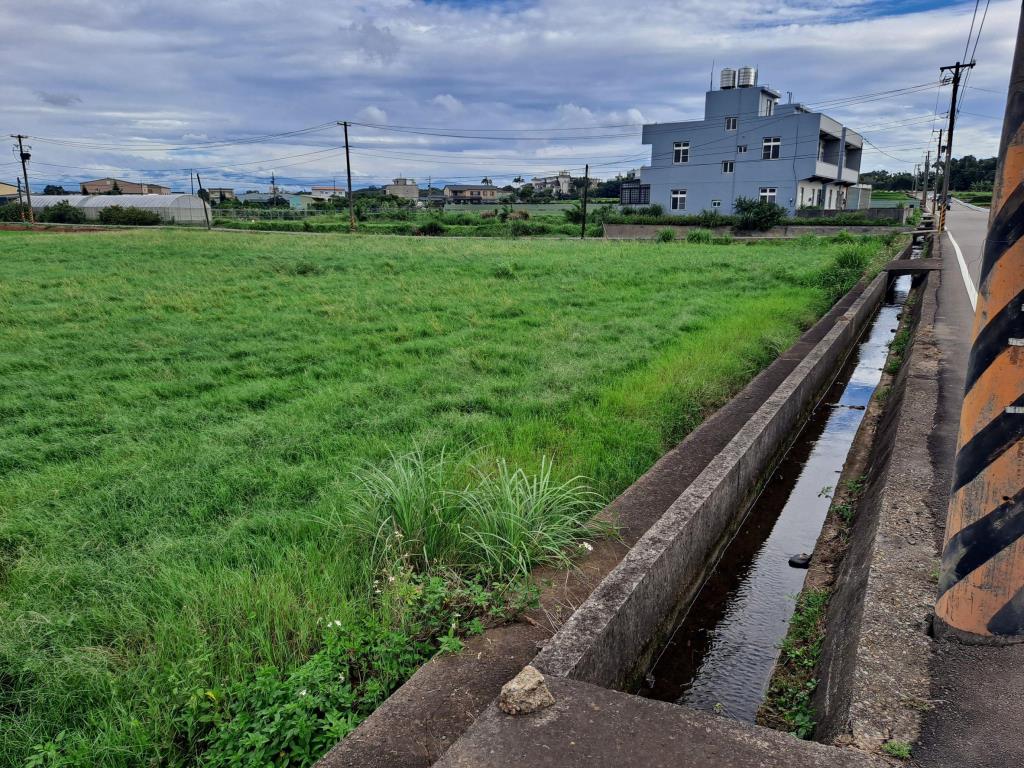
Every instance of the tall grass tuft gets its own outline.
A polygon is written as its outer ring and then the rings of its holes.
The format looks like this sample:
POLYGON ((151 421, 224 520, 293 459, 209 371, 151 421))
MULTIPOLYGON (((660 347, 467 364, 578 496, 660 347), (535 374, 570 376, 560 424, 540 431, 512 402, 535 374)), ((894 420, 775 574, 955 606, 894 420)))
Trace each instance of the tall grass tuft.
POLYGON ((600 497, 590 489, 583 478, 576 477, 560 483, 552 478, 552 462, 544 457, 538 472, 530 475, 521 469, 510 469, 505 460, 499 460, 491 472, 478 472, 477 484, 459 495, 466 514, 460 532, 460 553, 463 567, 483 571, 501 580, 525 577, 538 565, 568 566, 583 542, 601 532, 593 518, 603 505, 600 497))
POLYGON ((708 229, 698 227, 690 230, 687 234, 686 239, 688 243, 707 244, 711 244, 714 237, 714 233, 708 229))
POLYGON ((381 466, 365 468, 356 475, 358 487, 352 504, 341 513, 341 523, 384 570, 402 566, 424 574, 450 568, 459 573, 501 581, 525 577, 538 565, 568 565, 585 541, 609 531, 592 520, 602 506, 601 499, 580 476, 559 483, 553 476, 553 463, 544 457, 537 473, 512 468, 502 459, 491 469, 472 468, 473 453, 454 459, 446 451, 432 457, 416 450, 393 457, 381 466))

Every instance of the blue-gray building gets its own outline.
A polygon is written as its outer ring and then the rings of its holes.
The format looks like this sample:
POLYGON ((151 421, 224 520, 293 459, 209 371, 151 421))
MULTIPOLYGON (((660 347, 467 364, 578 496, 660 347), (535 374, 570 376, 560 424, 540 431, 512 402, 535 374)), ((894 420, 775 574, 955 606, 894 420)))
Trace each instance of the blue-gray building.
POLYGON ((829 210, 846 209, 848 189, 859 182, 863 137, 833 119, 797 103, 779 104, 780 93, 757 83, 757 71, 751 67, 721 70, 721 89, 706 92, 704 120, 643 125, 642 142, 651 146, 651 164, 641 168, 640 180, 624 184, 620 202, 631 205, 660 203, 668 214, 694 214, 705 210, 732 213, 734 200, 743 197, 773 201, 793 213, 801 208, 815 207, 829 210))

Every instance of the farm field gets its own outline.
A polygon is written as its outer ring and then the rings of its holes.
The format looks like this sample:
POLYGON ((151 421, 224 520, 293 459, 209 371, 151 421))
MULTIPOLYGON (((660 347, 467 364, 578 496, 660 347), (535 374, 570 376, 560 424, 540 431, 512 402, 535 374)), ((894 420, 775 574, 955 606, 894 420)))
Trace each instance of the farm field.
POLYGON ((308 765, 362 720, 431 654, 459 648, 459 638, 512 614, 531 593, 522 576, 536 562, 563 562, 596 534, 586 520, 787 346, 888 249, 881 239, 811 238, 753 245, 278 235, 164 229, 70 234, 0 232, 0 692, 0 766, 308 765), (423 488, 431 503, 420 529, 399 520, 423 488), (462 529, 444 524, 443 515, 465 515, 462 529), (537 520, 506 499, 529 500, 537 520))

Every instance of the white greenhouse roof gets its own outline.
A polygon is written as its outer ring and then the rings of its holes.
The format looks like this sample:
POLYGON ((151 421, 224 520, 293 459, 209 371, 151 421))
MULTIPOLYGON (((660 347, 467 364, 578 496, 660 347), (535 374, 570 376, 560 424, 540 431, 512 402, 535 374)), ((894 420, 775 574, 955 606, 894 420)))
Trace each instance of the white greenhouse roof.
POLYGON ((64 201, 75 207, 89 209, 100 209, 118 205, 124 207, 132 207, 146 209, 184 209, 195 208, 201 211, 203 207, 203 200, 196 195, 184 194, 169 194, 165 195, 153 194, 124 194, 122 195, 34 195, 32 199, 32 208, 43 208, 64 201))

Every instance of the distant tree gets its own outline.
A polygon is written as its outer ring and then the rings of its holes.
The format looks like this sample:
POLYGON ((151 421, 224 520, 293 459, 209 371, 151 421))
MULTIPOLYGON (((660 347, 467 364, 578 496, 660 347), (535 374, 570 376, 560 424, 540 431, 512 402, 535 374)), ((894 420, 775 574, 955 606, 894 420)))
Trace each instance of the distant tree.
POLYGON ((524 182, 524 178, 520 175, 515 177, 512 181, 513 184, 523 184, 524 182))
POLYGON ((489 185, 493 184, 491 178, 485 176, 481 181, 480 183, 482 184, 489 185))
POLYGON ((62 186, 54 185, 45 185, 43 192, 44 195, 64 195, 69 194, 62 186))
POLYGON ((116 180, 114 180, 111 189, 105 194, 112 195, 121 195, 122 192, 116 180))
POLYGON ((211 198, 210 194, 208 190, 204 188, 200 188, 197 194, 201 199, 207 203, 211 203, 211 198))

